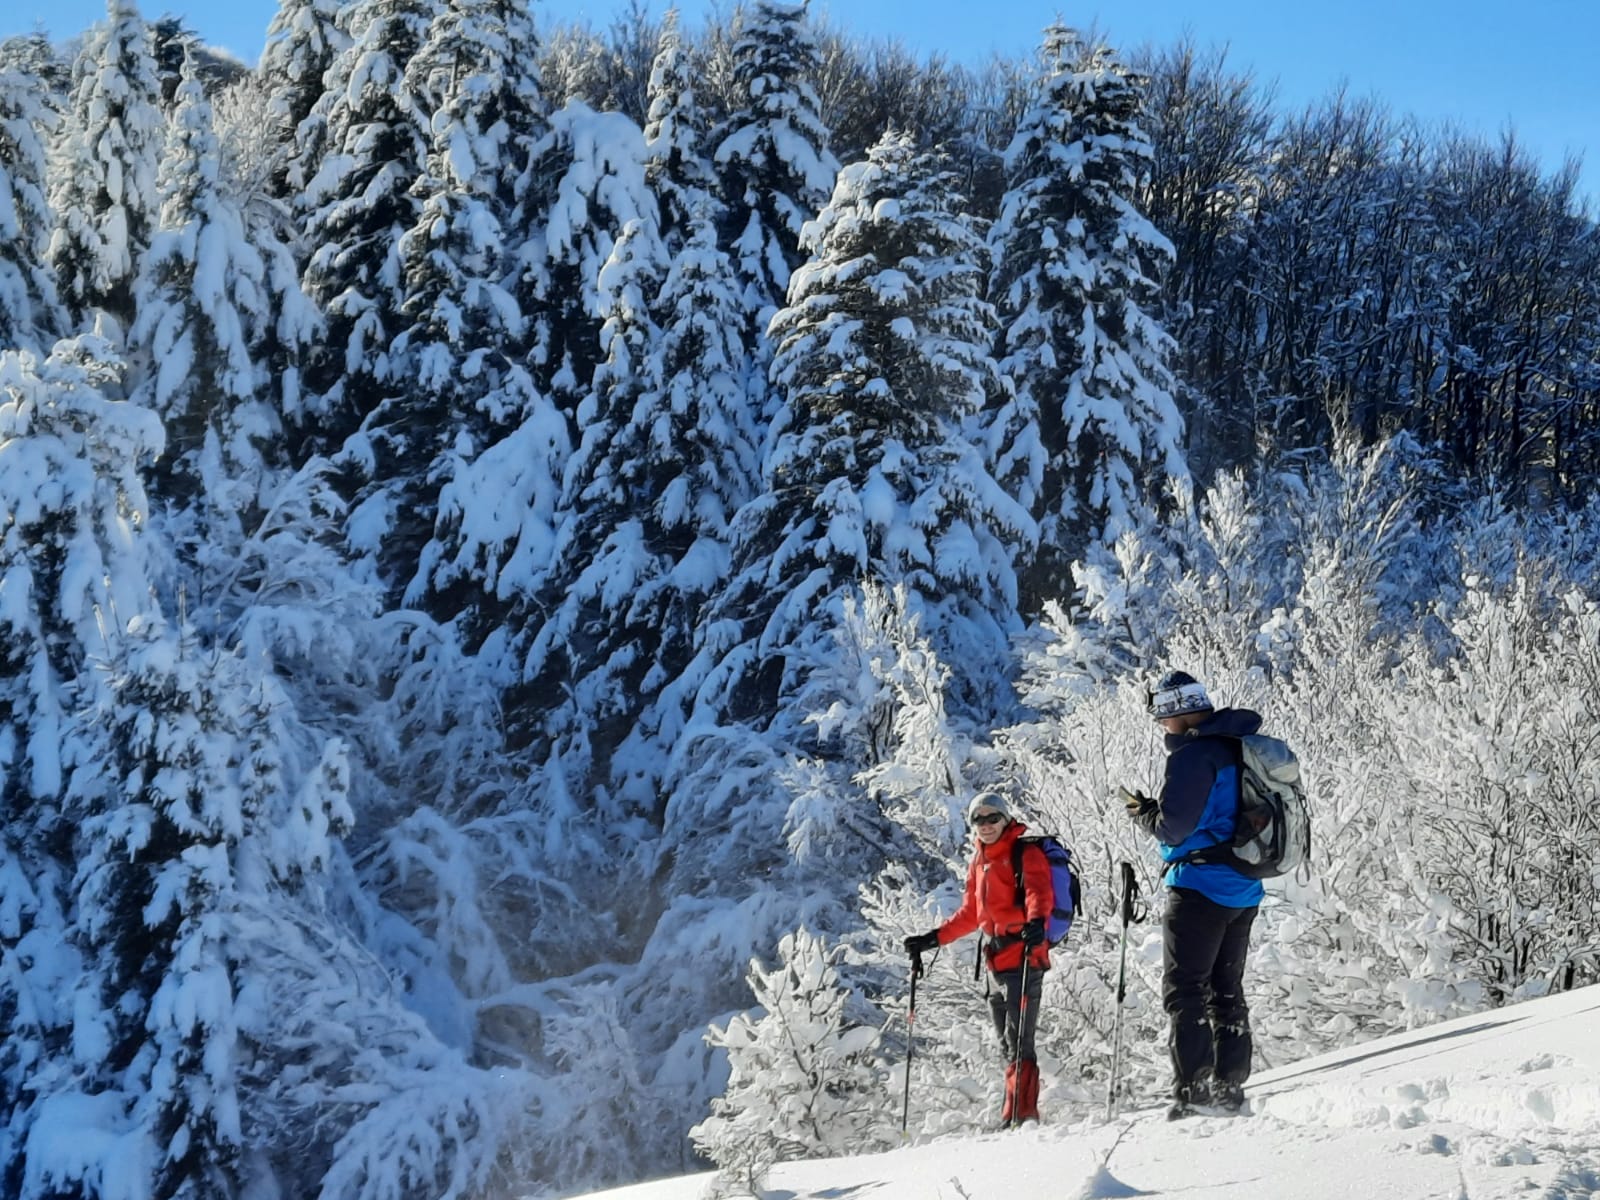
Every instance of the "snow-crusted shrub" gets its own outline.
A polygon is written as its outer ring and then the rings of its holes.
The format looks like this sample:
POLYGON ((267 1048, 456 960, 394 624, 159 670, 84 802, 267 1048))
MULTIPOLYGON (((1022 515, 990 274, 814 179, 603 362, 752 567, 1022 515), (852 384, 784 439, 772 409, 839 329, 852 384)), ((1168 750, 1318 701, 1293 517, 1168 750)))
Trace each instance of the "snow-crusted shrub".
POLYGON ((880 1034, 876 1028, 850 1025, 845 1018, 846 993, 839 985, 835 963, 839 950, 828 950, 820 937, 802 929, 784 938, 779 947, 779 966, 769 970, 752 960, 748 979, 763 1016, 738 1015, 707 1033, 708 1042, 727 1051, 732 1072, 726 1093, 712 1104, 712 1115, 690 1131, 697 1148, 719 1165, 720 1195, 736 1194, 738 1187, 754 1196, 771 1164, 791 1159, 859 1152, 867 1147, 892 1145, 885 1075, 872 1056, 880 1034))
POLYGON ((1505 587, 1469 575, 1463 600, 1448 622, 1455 652, 1433 666, 1424 645, 1413 645, 1405 663, 1405 689, 1397 695, 1396 729, 1406 770, 1399 784, 1419 815, 1414 837, 1428 884, 1447 898, 1458 966, 1499 1001, 1593 981, 1597 973, 1600 849, 1592 835, 1600 757, 1591 733, 1600 715, 1600 618, 1595 601, 1578 588, 1564 587, 1552 563, 1527 562, 1505 587))
POLYGON ((963 777, 971 749, 971 734, 947 712, 946 699, 951 673, 923 632, 905 585, 890 589, 869 580, 842 598, 842 613, 826 657, 819 655, 796 700, 814 734, 819 753, 849 776, 831 789, 796 789, 787 820, 790 849, 802 863, 833 839, 866 837, 890 854, 913 852, 949 857, 960 848, 960 818, 968 786, 963 777))

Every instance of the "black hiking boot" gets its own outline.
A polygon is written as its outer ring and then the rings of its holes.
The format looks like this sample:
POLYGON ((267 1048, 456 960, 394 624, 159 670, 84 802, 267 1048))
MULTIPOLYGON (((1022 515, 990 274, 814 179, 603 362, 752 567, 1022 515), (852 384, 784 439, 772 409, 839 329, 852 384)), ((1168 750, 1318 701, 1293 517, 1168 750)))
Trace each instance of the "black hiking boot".
POLYGON ((1245 1100, 1244 1091, 1241 1083, 1227 1081, 1215 1081, 1212 1086, 1210 1104, 1226 1114, 1235 1115, 1241 1113, 1245 1100))
POLYGON ((1174 1100, 1167 1113, 1167 1120, 1174 1121, 1200 1114, 1211 1102, 1211 1093, 1209 1081, 1203 1080, 1192 1084, 1177 1086, 1174 1091, 1174 1100))

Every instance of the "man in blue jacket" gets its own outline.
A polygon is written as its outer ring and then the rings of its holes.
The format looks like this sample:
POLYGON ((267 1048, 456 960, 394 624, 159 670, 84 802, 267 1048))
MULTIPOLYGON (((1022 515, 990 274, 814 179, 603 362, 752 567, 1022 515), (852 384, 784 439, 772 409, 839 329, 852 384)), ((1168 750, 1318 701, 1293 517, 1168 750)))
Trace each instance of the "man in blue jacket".
POLYGON ((1251 1065, 1252 1043, 1243 980, 1250 930, 1264 892, 1262 885, 1222 861, 1192 861, 1202 850, 1231 843, 1239 797, 1241 764, 1238 737, 1258 731, 1261 716, 1247 709, 1214 709, 1203 686, 1185 671, 1168 671, 1149 693, 1148 712, 1163 727, 1168 755, 1160 797, 1153 798, 1123 791, 1130 817, 1160 842, 1169 892, 1164 918, 1164 1006, 1171 1019, 1169 1046, 1175 1079, 1170 1119, 1187 1116, 1200 1104, 1238 1112, 1251 1065))

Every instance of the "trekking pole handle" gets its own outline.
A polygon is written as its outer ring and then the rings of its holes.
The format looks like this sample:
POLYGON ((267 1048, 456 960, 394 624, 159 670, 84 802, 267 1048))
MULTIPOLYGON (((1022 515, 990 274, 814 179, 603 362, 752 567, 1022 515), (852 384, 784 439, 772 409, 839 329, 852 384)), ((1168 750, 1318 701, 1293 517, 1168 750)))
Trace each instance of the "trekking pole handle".
POLYGON ((1124 928, 1134 920, 1135 899, 1138 891, 1133 864, 1123 860, 1120 865, 1121 873, 1121 917, 1124 928))

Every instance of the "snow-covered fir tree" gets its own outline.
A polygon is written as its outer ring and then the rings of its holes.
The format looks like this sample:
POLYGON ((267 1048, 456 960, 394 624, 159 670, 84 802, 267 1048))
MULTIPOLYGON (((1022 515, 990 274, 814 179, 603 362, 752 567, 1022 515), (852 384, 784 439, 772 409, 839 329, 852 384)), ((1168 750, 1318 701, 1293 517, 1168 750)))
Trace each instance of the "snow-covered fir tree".
MULTIPOLYGON (((567 468, 562 505, 572 515, 563 521, 546 587, 548 612, 528 652, 526 685, 513 693, 566 699, 543 705, 548 723, 541 740, 558 745, 563 775, 577 792, 607 791, 610 750, 638 718, 639 684, 652 665, 659 629, 646 602, 667 570, 662 541, 641 517, 659 497, 652 465, 651 426, 661 418, 663 383, 656 360, 660 334, 650 311, 650 300, 659 293, 668 266, 653 224, 634 219, 623 230, 599 279, 609 304, 600 342, 605 356, 595 371, 593 391, 579 406, 576 420, 583 437, 567 468)), ((612 824, 624 816, 607 805, 602 808, 612 824)))
POLYGON ((699 1149, 718 1164, 721 1188, 714 1195, 758 1195, 768 1168, 777 1162, 802 1157, 864 1152, 875 1145, 884 1149, 893 1144, 892 1127, 872 1054, 878 1031, 846 1022, 846 996, 837 976, 838 950, 829 951, 818 936, 802 929, 782 940, 778 965, 770 970, 753 961, 748 977, 761 1015, 741 1014, 707 1034, 709 1042, 728 1051, 731 1074, 726 1094, 713 1103, 711 1115, 690 1133, 699 1149))
POLYGON ((647 178, 658 199, 660 234, 669 253, 675 253, 688 237, 695 211, 714 203, 719 185, 709 157, 710 122, 697 92, 695 66, 679 30, 679 10, 669 9, 664 19, 648 86, 649 109, 643 133, 649 150, 647 178))
POLYGON ((773 319, 772 385, 785 400, 774 448, 764 467, 764 493, 739 514, 734 576, 717 603, 717 617, 742 621, 739 644, 726 644, 714 684, 724 713, 766 721, 791 691, 817 620, 835 606, 842 589, 860 577, 907 585, 942 653, 961 653, 973 704, 984 707, 1004 677, 1007 639, 1016 626, 1016 570, 1034 535, 1033 521, 995 482, 964 429, 999 384, 988 350, 993 314, 982 298, 982 244, 963 216, 951 173, 938 159, 915 152, 907 135, 890 133, 867 157, 842 171, 831 201, 805 233, 814 258, 793 278, 789 306, 773 319))
POLYGON ((402 389, 405 382, 391 351, 393 340, 407 323, 400 311, 404 300, 401 239, 418 221, 422 202, 413 189, 425 170, 432 116, 426 96, 415 91, 406 67, 425 41, 439 5, 432 0, 360 0, 343 14, 354 40, 329 69, 318 111, 326 126, 326 151, 303 192, 307 215, 301 235, 312 252, 304 274, 304 288, 326 315, 329 327, 322 347, 309 366, 306 383, 318 398, 303 435, 312 451, 336 451, 386 397, 402 389))
POLYGON ((675 746, 690 714, 706 660, 697 653, 706 610, 730 571, 733 521, 740 508, 755 495, 760 485, 759 431, 746 398, 749 357, 740 337, 739 302, 730 263, 717 244, 715 223, 706 211, 693 215, 683 247, 675 254, 654 308, 660 327, 657 375, 661 387, 650 408, 634 413, 623 432, 622 444, 631 443, 642 456, 630 469, 641 495, 651 497, 645 513, 646 542, 663 548, 659 582, 642 595, 635 616, 653 626, 658 641, 639 685, 652 699, 617 755, 620 785, 637 800, 657 788, 666 763, 653 748, 675 746))
POLYGON ((59 166, 50 193, 56 224, 48 253, 63 300, 79 318, 100 308, 125 325, 133 318, 133 283, 140 259, 156 227, 160 205, 157 174, 167 132, 149 30, 131 0, 108 0, 106 21, 95 26, 85 40, 73 68, 73 87, 62 141, 54 156, 59 166))
POLYGON ((656 199, 645 179, 647 151, 640 128, 621 113, 596 111, 580 100, 572 100, 550 116, 550 131, 533 150, 532 179, 523 211, 544 215, 517 254, 517 297, 524 311, 531 314, 531 364, 538 388, 575 421, 578 405, 590 390, 601 355, 600 332, 609 302, 600 285, 600 274, 625 226, 638 219, 654 232, 659 222, 656 199))
POLYGON ((549 108, 540 71, 541 48, 533 8, 516 0, 492 0, 480 10, 469 5, 465 11, 481 11, 481 20, 496 31, 504 52, 503 77, 497 89, 496 109, 506 125, 506 149, 499 168, 513 204, 513 216, 509 225, 520 230, 543 216, 543 205, 549 200, 535 174, 537 145, 548 131, 549 108))
POLYGON ((407 323, 392 344, 390 355, 401 365, 396 385, 369 416, 348 451, 360 460, 367 481, 351 519, 352 541, 359 551, 373 556, 390 595, 414 603, 428 594, 439 547, 422 550, 434 533, 440 490, 489 445, 517 427, 534 404, 531 377, 521 361, 526 322, 504 284, 509 257, 504 229, 513 212, 514 196, 504 165, 514 151, 509 117, 524 113, 522 99, 507 92, 518 77, 509 59, 515 49, 496 13, 504 6, 479 0, 459 0, 439 12, 407 70, 407 87, 434 115, 425 169, 412 188, 412 199, 421 203, 415 225, 400 238, 401 300, 398 318, 407 323))
MULTIPOLYGON (((105 1058, 80 1086, 88 1096, 115 1097, 130 1127, 148 1140, 140 1189, 155 1198, 231 1197, 240 1194, 242 1142, 236 1069, 235 972, 229 960, 227 929, 234 888, 232 857, 245 821, 234 771, 233 696, 219 682, 191 636, 174 636, 159 617, 143 613, 111 633, 110 677, 104 703, 87 709, 67 793, 69 810, 84 842, 78 868, 79 906, 76 936, 89 969, 77 1002, 93 1011, 105 1058)), ((95 1181, 91 1194, 111 1195, 112 1178, 95 1181)))
MULTIPOLYGON (((162 200, 158 228, 141 263, 136 292, 137 314, 129 333, 134 399, 161 416, 167 431, 167 448, 156 477, 156 491, 199 523, 177 536, 188 541, 237 547, 268 501, 270 471, 283 465, 282 428, 269 398, 267 364, 257 361, 258 348, 295 326, 294 302, 274 290, 267 259, 252 243, 242 215, 218 180, 221 163, 209 102, 189 60, 176 96, 169 146, 159 177, 162 200)), ((269 251, 282 263, 282 245, 278 242, 269 251)))
POLYGON ((733 53, 736 106, 714 134, 714 160, 725 205, 722 243, 735 264, 747 313, 745 340, 761 368, 771 359, 763 345, 769 319, 785 302, 791 273, 802 262, 801 231, 831 194, 839 164, 828 149, 828 132, 821 120, 815 86, 819 50, 803 4, 785 0, 758 0, 743 15, 733 53))
POLYGON ((162 430, 154 413, 108 397, 120 393, 122 365, 104 338, 88 337, 59 343, 48 360, 27 352, 0 352, 0 622, 7 633, 7 664, 0 721, 0 797, 6 821, 0 856, 6 970, 0 1000, 10 1022, 0 1090, 4 1105, 1 1170, 13 1194, 96 1194, 82 1173, 84 1157, 68 1149, 78 1132, 63 1138, 59 1121, 82 1125, 93 1113, 56 1101, 80 1073, 99 1071, 104 1050, 93 1008, 80 1008, 79 981, 91 963, 77 956, 70 933, 75 914, 76 824, 62 803, 76 742, 72 719, 93 692, 93 660, 105 654, 101 625, 146 603, 152 576, 142 519, 147 511, 139 467, 161 449, 162 430))
POLYGON ((350 46, 351 38, 339 19, 341 7, 339 0, 280 0, 269 26, 257 73, 270 90, 272 112, 286 145, 278 180, 290 197, 297 197, 319 165, 327 147, 327 125, 324 115, 315 117, 324 94, 324 76, 350 46))
POLYGON ((715 245, 715 230, 703 205, 691 213, 686 242, 670 264, 652 227, 641 220, 628 224, 600 280, 611 299, 593 396, 578 413, 585 436, 568 469, 564 492, 572 516, 563 526, 549 583, 548 614, 530 651, 529 695, 570 696, 545 719, 568 750, 566 776, 605 791, 618 812, 660 819, 660 776, 686 707, 684 677, 705 603, 726 572, 731 515, 752 493, 756 475, 755 437, 743 392, 745 359, 738 341, 738 310, 726 257, 715 245))
POLYGON ((47 138, 58 129, 61 117, 46 92, 43 79, 33 73, 0 64, 0 349, 27 348, 42 351, 64 330, 53 277, 46 266, 52 220, 47 191, 47 138))
POLYGON ((1102 45, 1086 53, 1074 32, 1058 25, 1046 32, 1047 74, 1042 95, 1024 119, 1006 153, 1007 190, 990 236, 996 263, 990 293, 1001 315, 1000 364, 1015 383, 1016 399, 996 412, 990 433, 1000 475, 1018 483, 1040 522, 1039 554, 1026 576, 1027 608, 1035 611, 1044 600, 1065 595, 1070 585, 1069 565, 1092 541, 1112 542, 1137 519, 1138 510, 1167 475, 1183 475, 1182 429, 1167 361, 1173 344, 1156 320, 1160 272, 1172 255, 1171 245, 1135 207, 1136 192, 1152 151, 1138 124, 1141 81, 1102 45))

